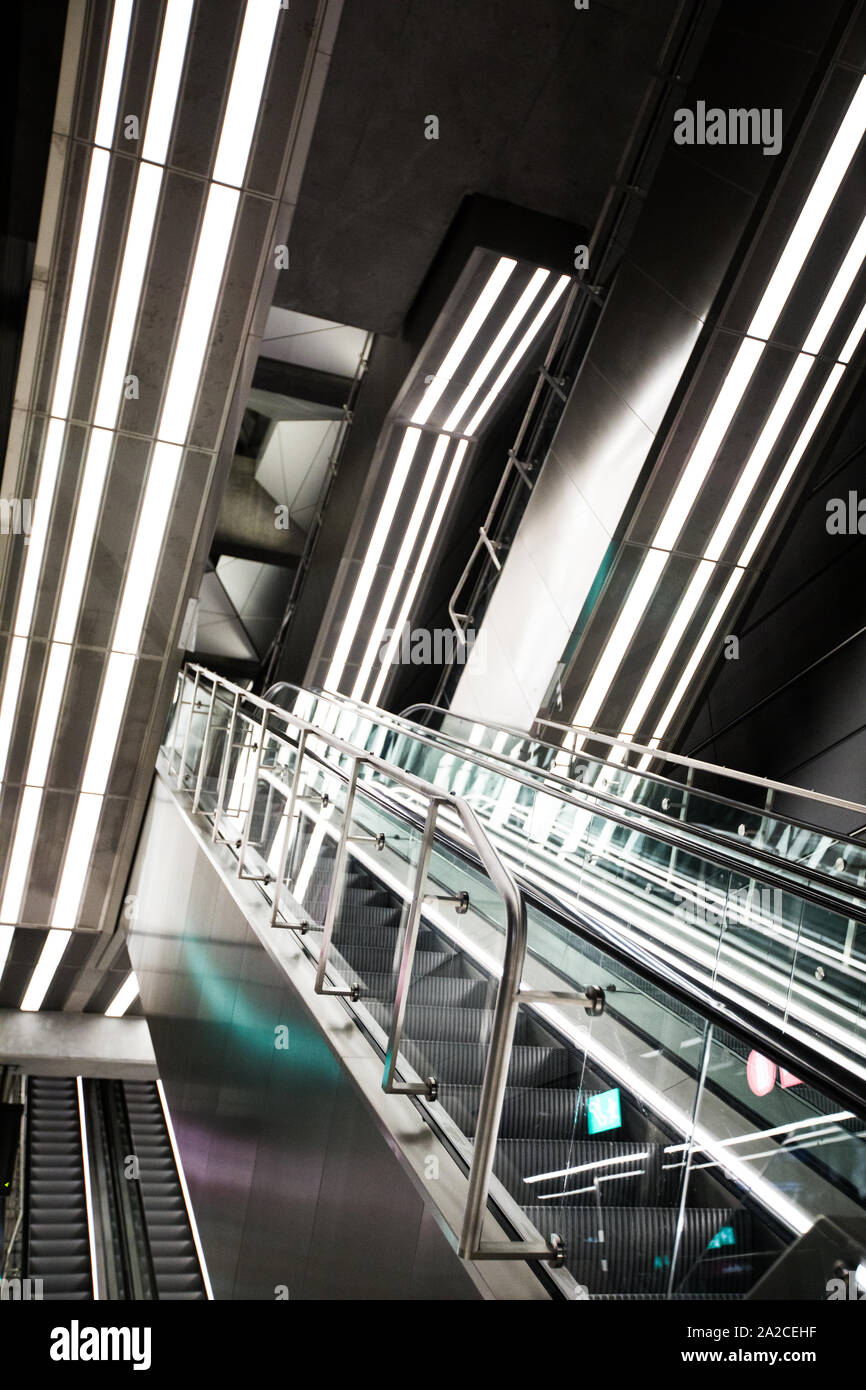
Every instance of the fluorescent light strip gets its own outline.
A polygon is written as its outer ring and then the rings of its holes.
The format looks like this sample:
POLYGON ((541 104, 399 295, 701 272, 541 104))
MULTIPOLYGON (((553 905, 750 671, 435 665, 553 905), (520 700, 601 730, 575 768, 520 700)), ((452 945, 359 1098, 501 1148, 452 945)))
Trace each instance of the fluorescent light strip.
POLYGON ((282 7, 276 0, 248 0, 229 93, 213 175, 215 181, 238 188, 243 183, 272 49, 275 26, 282 7))
POLYGON ((122 1017, 138 995, 139 988, 135 972, 131 971, 126 978, 105 1010, 105 1017, 122 1017))
MULTIPOLYGON (((79 797, 65 856, 52 920, 55 928, 75 925, 129 688, 173 496, 208 344, 240 198, 238 188, 211 184, 191 274, 153 456, 114 633, 111 656, 88 753, 85 782, 79 797)), ((269 60, 278 9, 270 0, 248 0, 218 151, 221 177, 240 179, 245 169, 269 60)))
POLYGON ((517 263, 510 258, 500 257, 465 321, 454 340, 433 380, 428 386, 412 418, 412 425, 426 425, 433 410, 449 384, 455 372, 473 343, 517 263))
MULTIPOLYGON (((711 642, 715 637, 756 549, 780 502, 845 370, 844 366, 837 364, 833 368, 788 461, 763 509, 720 597, 708 620, 655 729, 653 736, 654 743, 664 736, 711 642)), ((646 754, 638 766, 644 769, 652 759, 646 754)))
POLYGON ((168 0, 161 38, 157 67, 148 110, 147 125, 142 150, 143 159, 159 165, 165 165, 170 137, 172 131, 179 87, 186 55, 193 0, 168 0))
POLYGON ((110 147, 113 143, 121 86, 125 64, 132 10, 132 0, 115 0, 113 12, 94 138, 96 146, 110 147))
POLYGON ((113 759, 118 728, 123 715, 135 665, 134 655, 112 651, 107 664, 95 720, 93 726, 81 790, 84 795, 104 795, 113 759))
MULTIPOLYGON (((29 634, 65 431, 64 420, 68 413, 86 306, 88 300, 109 167, 109 156, 104 149, 95 148, 92 153, 50 410, 51 417, 44 446, 34 505, 34 520, 16 613, 14 632, 22 637, 29 634)), ((132 7, 131 0, 116 0, 102 85, 95 143, 110 143, 115 123, 132 7)), ((4 706, 7 699, 7 691, 4 685, 4 706)))
POLYGON ((373 625, 369 642, 355 681, 351 698, 358 700, 362 698, 376 654, 382 643, 400 588, 403 583, 427 510, 435 483, 438 479, 444 457, 450 442, 450 435, 442 434, 436 440, 424 478, 396 560, 376 619, 373 625))
MULTIPOLYGON (((776 402, 707 546, 704 560, 717 562, 740 519, 815 361, 813 354, 820 352, 849 290, 866 257, 866 221, 865 217, 807 335, 803 353, 796 358, 776 402)), ((634 735, 675 656, 677 648, 715 570, 715 564, 701 563, 690 582, 687 591, 666 631, 664 639, 629 711, 619 736, 625 739, 634 735)), ((794 450, 798 462, 805 448, 802 434, 794 450)))
POLYGON ((349 653, 351 649, 381 555, 409 474, 410 467, 421 438, 421 429, 408 427, 405 432, 356 584, 328 672, 323 683, 324 688, 336 691, 342 678, 349 653))
POLYGON ((508 380, 514 373, 535 338, 569 283, 569 277, 564 275, 558 281, 531 323, 476 412, 464 429, 467 435, 474 435, 508 380))
POLYGON ((65 418, 68 414, 81 340, 85 311, 89 296, 110 160, 107 151, 94 149, 91 156, 91 163, 68 300, 68 304, 50 411, 52 417, 65 418))
POLYGON ((2 702, 0 706, 0 766, 5 770, 18 702, 23 669, 27 651, 27 639, 20 636, 13 636, 9 643, 2 702))
MULTIPOLYGON (((754 1131, 714 1141, 713 1148, 717 1150, 791 1133, 806 1128, 823 1125, 836 1124, 855 1118, 852 1112, 838 1112, 830 1115, 816 1115, 763 1130, 754 1131)), ((704 1151, 704 1146, 679 1144, 664 1147, 664 1153, 668 1154, 687 1151, 690 1146, 694 1154, 704 1151)))
POLYGON ((95 1227, 91 1182, 88 1139, 82 1077, 77 1075, 76 1080, 77 1108, 78 1107, 86 1217, 93 1297, 94 1301, 98 1301, 100 1297, 95 1227))
POLYGON ((375 706, 387 678, 394 651, 425 572, 432 548, 440 531, 445 510, 453 492, 469 443, 465 439, 458 442, 452 461, 411 580, 408 586, 397 618, 392 636, 369 700, 375 706))
POLYGON ((158 431, 159 441, 184 445, 195 403, 202 367, 212 328, 213 318, 234 226, 235 215, 240 195, 236 189, 213 184, 210 189, 197 247, 180 330, 174 350, 171 370, 158 431))
MULTIPOLYGON (((866 129, 866 76, 860 83, 781 255, 739 349, 654 538, 652 545, 664 550, 672 550, 751 379, 770 336, 792 290, 866 129)), ((593 678, 571 722, 592 727, 616 672, 644 614, 635 603, 627 614, 624 607, 593 678), (615 645, 610 660, 606 649, 615 645)), ((654 586, 640 585, 641 593, 654 586)))
POLYGON ((828 335, 866 258, 866 217, 864 217, 805 340, 802 351, 809 353, 820 353, 828 335))
POLYGON ((150 597, 153 577, 160 555, 183 454, 181 446, 160 443, 156 445, 141 506, 113 636, 112 651, 137 655, 150 597))
POLYGON ((548 270, 539 267, 535 272, 476 370, 466 388, 445 423, 444 430, 450 433, 456 431, 472 402, 527 313, 531 304, 540 292, 550 275, 548 270))
MULTIPOLYGON (((780 436, 803 385, 816 359, 802 354, 794 362, 791 370, 708 544, 705 557, 694 572, 684 596, 667 626, 664 637, 624 721, 619 737, 628 738, 635 734, 664 676, 674 659, 681 641, 716 570, 716 564, 755 487, 759 477, 780 436)), ((620 761, 627 750, 619 749, 616 761, 620 761)))
MULTIPOLYGON (((575 725, 591 726, 618 669, 669 558, 668 552, 650 549, 640 565, 620 615, 603 650, 596 668, 572 720, 575 725)), ((585 740, 581 736, 576 742, 576 752, 582 748, 585 740)))
POLYGON ((105 429, 93 429, 90 434, 81 486, 77 502, 71 538, 64 571, 58 608, 53 633, 53 642, 72 643, 77 627, 83 590, 85 585, 114 435, 112 431, 105 429))
POLYGON ((8 864, 0 916, 4 922, 10 923, 18 920, 26 884, 29 865, 42 798, 41 788, 25 787, 21 793, 14 846, 8 864))
POLYGON ((0 926, 0 977, 6 966, 15 932, 15 926, 0 926))
MULTIPOLYGON (((407 429, 374 531, 348 609, 323 686, 334 691, 338 690, 372 584, 418 442, 418 431, 413 427, 425 424, 490 313, 517 262, 502 256, 498 261, 412 417, 412 423, 407 429)), ((453 431, 550 273, 539 268, 535 273, 449 416, 444 428, 446 432, 453 431)), ((568 281, 564 275, 546 302, 474 418, 478 421, 489 407, 568 281)), ((353 687, 354 691, 361 691, 368 678, 375 657, 384 603, 353 687)), ((393 643, 375 686, 381 690, 393 650, 393 643)), ((393 574, 386 598, 389 612, 393 602, 393 574)))
MULTIPOLYGON (((104 357, 94 417, 96 428, 91 432, 77 504, 33 743, 25 779, 28 789, 43 788, 57 724, 89 564, 122 394, 123 380, 140 302, 162 182, 162 168, 143 162, 140 166, 104 357)), ((149 117, 144 145, 153 153, 164 151, 172 125, 191 12, 191 0, 169 0, 161 42, 151 105, 157 132, 151 137, 153 121, 149 117)), ((11 854, 3 903, 10 921, 19 917, 41 800, 29 792, 26 815, 19 818, 11 854)), ((67 315, 54 405, 68 409, 68 394, 72 383, 94 254, 85 254, 86 275, 78 276, 79 248, 74 279, 74 308, 67 315)), ((54 493, 62 434, 58 431, 53 455, 41 481, 46 528, 49 510, 47 486, 54 493)), ((119 62, 122 74, 123 54, 117 59, 116 32, 128 32, 128 21, 118 30, 118 12, 116 8, 107 68, 119 62)), ((21 666, 5 686, 4 697, 13 710, 20 692, 21 666)), ((87 241, 95 246, 99 219, 94 211, 88 223, 87 241)), ((9 740, 4 726, 0 775, 5 777, 9 740)), ((31 581, 34 595, 41 564, 34 564, 31 581)), ((94 151, 93 159, 101 166, 108 158, 103 151, 94 151)), ((101 178, 100 215, 106 179, 101 178)), ((29 628, 33 600, 27 598, 29 628)), ((44 553, 44 533, 38 559, 44 553)))
POLYGON ((860 143, 866 127, 866 76, 860 81, 850 104, 762 297, 748 330, 749 334, 761 338, 769 338, 776 324, 860 143))
MULTIPOLYGON (((102 806, 103 796, 81 793, 78 797, 71 830, 68 840, 52 917, 52 925, 64 932, 70 932, 76 925, 77 915, 102 806)), ((35 1000, 38 992, 33 990, 32 981, 29 993, 35 1000)), ((32 1006, 38 1008, 42 1000, 39 995, 39 1001, 32 1006)), ((45 990, 50 980, 50 975, 45 982, 45 990)))
POLYGON ((71 932, 63 930, 50 930, 38 961, 33 971, 21 1007, 21 1011, 34 1012, 40 1008, 48 989, 71 938, 71 932))

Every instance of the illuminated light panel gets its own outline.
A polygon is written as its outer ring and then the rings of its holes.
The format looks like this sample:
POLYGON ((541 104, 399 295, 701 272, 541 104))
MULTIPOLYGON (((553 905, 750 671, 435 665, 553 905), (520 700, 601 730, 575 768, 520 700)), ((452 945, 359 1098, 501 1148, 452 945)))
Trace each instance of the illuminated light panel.
POLYGON ((95 131, 94 141, 97 146, 109 147, 113 142, 117 111, 125 63, 132 9, 132 0, 115 0, 95 131))
POLYGON ((394 651, 400 639, 400 635, 419 587, 446 508, 454 489, 468 446, 468 441, 460 440, 457 446, 420 554, 397 617, 391 638, 370 696, 370 703, 376 705, 387 678, 394 651))
POLYGON ((170 375, 158 431, 158 440, 181 445, 185 444, 199 383, 202 365, 209 341, 214 313, 233 231, 235 215, 240 195, 236 189, 213 184, 210 189, 197 247, 180 330, 174 350, 170 375))
MULTIPOLYGON (((52 921, 55 928, 67 930, 75 925, 138 647, 164 538, 166 526, 210 336, 240 197, 238 187, 211 183, 172 361, 160 424, 121 599, 104 686, 90 744, 83 788, 80 794, 65 855, 52 921)), ((215 177, 239 183, 245 170, 261 100, 279 8, 266 0, 248 0, 219 144, 215 177)))
MULTIPOLYGON (((764 506, 734 569, 708 620, 655 729, 651 743, 656 746, 667 730, 710 644, 714 639, 757 547, 760 542, 837 387, 845 369, 841 364, 835 364, 790 457, 771 494, 764 506)), ((644 768, 651 760, 647 754, 638 766, 644 768)))
POLYGON ((26 993, 20 1007, 23 1012, 34 1012, 39 1010, 71 937, 71 932, 64 930, 51 930, 48 934, 38 961, 31 976, 26 993))
POLYGON ((766 338, 770 336, 861 141, 866 125, 866 76, 860 82, 768 284, 748 330, 751 336, 766 338))
MULTIPOLYGON (((704 561, 717 561, 742 515, 766 463, 775 447, 803 386, 814 365, 815 357, 807 355, 820 352, 850 289, 866 257, 866 223, 864 219, 820 308, 805 341, 803 353, 797 357, 708 544, 704 561)), ((702 563, 692 577, 685 595, 668 627, 663 641, 626 718, 619 737, 630 737, 635 734, 671 662, 715 570, 715 565, 702 563)), ((808 441, 801 436, 793 452, 796 467, 808 441)), ((749 560, 757 542, 750 537, 749 560)))
POLYGON ((177 97, 185 59, 193 0, 169 0, 163 25, 157 69, 147 117, 147 124, 142 151, 143 159, 159 165, 165 164, 177 102, 177 97))
POLYGON ((139 991, 138 983, 134 972, 130 972, 105 1010, 105 1017, 122 1017, 138 995, 139 991))
MULTIPOLYGON (((19 918, 50 755, 54 740, 91 553, 122 394, 123 380, 138 312, 164 172, 155 164, 141 163, 139 169, 107 341, 92 430, 89 440, 34 736, 3 898, 9 921, 19 918)), ((108 167, 108 155, 100 148, 92 153, 91 169, 51 410, 58 417, 68 412, 86 305, 88 300, 108 167)), ((168 0, 145 139, 145 149, 151 156, 164 155, 173 122, 192 8, 191 0, 168 0)), ((36 499, 42 527, 32 536, 15 626, 29 632, 64 435, 63 421, 51 419, 36 499)), ((96 137, 97 143, 111 143, 128 39, 131 4, 115 4, 96 137)), ((0 776, 5 776, 12 719, 19 695, 26 644, 23 640, 9 663, 0 710, 0 776)))
MULTIPOLYGON (((323 685, 336 692, 343 675, 396 510, 406 484, 408 470, 417 447, 418 437, 409 442, 411 433, 427 423, 435 407, 482 328, 518 262, 506 257, 500 257, 412 416, 400 451, 323 685)), ((444 424, 443 434, 454 433, 549 279, 550 271, 538 267, 509 314, 444 424)), ((399 557, 353 687, 353 698, 360 698, 369 676, 402 578, 423 520, 417 501, 399 557)), ((569 282, 569 276, 562 276, 532 321, 465 430, 471 435, 497 398, 569 282)), ((436 509, 424 553, 429 554, 444 512, 444 505, 436 509)), ((381 690, 394 649, 392 642, 370 699, 375 700, 381 690)), ((426 498, 431 479, 429 468, 440 460, 435 452, 421 488, 426 498)), ((412 580, 412 598, 416 595, 423 563, 419 560, 412 580)), ((456 475, 452 469, 446 482, 448 497, 456 475)), ((407 608, 395 625, 398 632, 406 620, 407 608)))
MULTIPOLYGON (((862 78, 758 305, 735 358, 653 540, 653 547, 672 550, 710 467, 747 388, 770 336, 791 292, 866 129, 866 78, 862 78)), ((634 604, 624 608, 603 653, 596 672, 571 722, 592 727, 616 672, 644 613, 634 604), (609 659, 606 648, 614 646, 609 659)), ((643 593, 654 587, 641 582, 638 592, 643 593)), ((651 550, 643 564, 650 564, 651 550)))
POLYGON ((343 674, 345 666, 385 543, 407 480, 410 467, 421 438, 421 430, 410 426, 405 432, 380 510, 355 587, 327 675, 323 683, 325 688, 336 689, 343 674))
POLYGON ((568 276, 562 275, 550 293, 506 363, 479 407, 465 428, 465 433, 472 435, 476 433, 482 421, 492 407, 508 380, 516 370, 519 364, 563 293, 570 281, 568 276))
POLYGON ((276 23, 282 6, 275 0, 248 0, 213 173, 213 180, 238 188, 242 185, 260 107, 260 102, 268 68, 276 23))
POLYGON ((2 904, 0 908, 0 919, 7 923, 18 920, 26 884, 27 875, 42 798, 41 788, 25 787, 21 794, 15 839, 7 870, 2 904))
POLYGON ((535 272, 472 377, 444 425, 444 430, 449 433, 456 431, 475 397, 507 346, 550 274, 546 269, 539 268, 535 272))
POLYGON ((438 372, 428 386, 412 417, 412 425, 425 425, 432 412, 489 315, 505 284, 517 265, 515 260, 501 256, 441 364, 438 372))
POLYGON ((364 657, 358 672, 352 694, 352 699, 361 699, 379 648, 382 644, 399 590, 404 580, 432 494, 440 473, 444 457, 450 442, 450 435, 442 434, 436 440, 426 472, 379 610, 364 657))

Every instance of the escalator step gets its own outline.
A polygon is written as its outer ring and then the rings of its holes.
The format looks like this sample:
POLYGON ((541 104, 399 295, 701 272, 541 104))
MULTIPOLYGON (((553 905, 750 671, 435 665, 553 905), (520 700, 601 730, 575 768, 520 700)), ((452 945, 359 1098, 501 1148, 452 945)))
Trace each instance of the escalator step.
MULTIPOLYGON (((567 1139, 573 1132, 579 1094, 577 1090, 551 1087, 527 1087, 511 1086, 506 1089, 499 1132, 501 1138, 546 1139, 567 1139)), ((481 1092, 480 1085, 444 1084, 440 1086, 439 1096, 441 1105, 454 1119, 464 1134, 474 1136, 481 1092)))
MULTIPOLYGON (((402 1052, 414 1069, 424 1075, 434 1074, 443 1084, 460 1082, 472 1085, 481 1085, 488 1054, 488 1048, 479 1044, 442 1042, 435 1040, 420 1042, 413 1039, 404 1039, 402 1052)), ((558 1079, 563 1080, 572 1072, 575 1064, 569 1052, 563 1047, 555 1045, 543 1046, 516 1045, 512 1052, 509 1074, 510 1083, 516 1085, 541 1085, 558 1079)))
MULTIPOLYGON (((523 1208, 535 1225, 546 1236, 556 1231, 566 1242, 566 1264, 575 1278, 593 1293, 661 1294, 666 1291, 678 1215, 678 1208, 585 1208, 550 1204, 523 1208)), ((686 1208, 679 1249, 677 1285, 682 1292, 743 1293, 752 1283, 750 1260, 750 1223, 746 1211, 726 1208, 686 1208), (713 1249, 707 1248, 725 1232, 725 1244, 713 1249)))
MULTIPOLYGON (((493 1009, 457 1007, 409 1003, 405 1010, 403 1037, 418 1039, 435 1039, 447 1042, 475 1042, 487 1044, 489 1040, 493 1021, 493 1009)), ((387 1004, 370 1001, 370 1011, 380 1024, 387 1029, 391 1021, 391 1007, 387 1004)), ((520 1013, 515 1033, 515 1041, 519 1043, 524 1040, 528 1018, 524 1011, 520 1013)))

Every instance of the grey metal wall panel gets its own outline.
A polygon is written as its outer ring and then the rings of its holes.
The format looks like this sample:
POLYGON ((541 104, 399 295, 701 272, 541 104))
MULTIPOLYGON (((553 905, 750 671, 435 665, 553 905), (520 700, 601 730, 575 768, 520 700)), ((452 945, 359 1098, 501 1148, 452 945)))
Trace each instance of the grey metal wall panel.
POLYGON ((273 1300, 283 1285, 292 1299, 474 1299, 479 1293, 392 1151, 349 1075, 311 1019, 297 991, 266 952, 216 872, 202 852, 161 784, 156 782, 130 885, 136 908, 129 941, 160 1072, 165 1087, 216 1297, 273 1300), (276 1049, 274 1029, 287 1027, 289 1048, 276 1049))

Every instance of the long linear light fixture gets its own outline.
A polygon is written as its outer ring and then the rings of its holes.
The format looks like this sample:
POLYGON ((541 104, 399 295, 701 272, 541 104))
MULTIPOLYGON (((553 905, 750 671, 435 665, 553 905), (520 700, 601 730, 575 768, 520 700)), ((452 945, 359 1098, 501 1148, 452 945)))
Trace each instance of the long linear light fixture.
MULTIPOLYGON (((10 742, 18 703, 39 578, 45 552, 52 507, 95 256, 109 164, 108 150, 116 124, 118 103, 126 57, 133 0, 116 0, 113 12, 91 158, 52 399, 35 492, 34 516, 7 657, 0 703, 0 781, 4 780, 10 742)), ((4 969, 14 933, 12 924, 0 926, 0 977, 4 969)))
POLYGON ((134 971, 130 971, 105 1010, 105 1017, 122 1017, 138 995, 139 989, 137 978, 134 971))
MULTIPOLYGON (((10 924, 19 918, 50 758, 59 716, 122 397, 123 382, 132 342, 157 213, 165 161, 179 86, 192 10, 192 0, 168 0, 137 181, 100 380, 92 430, 89 440, 46 667, 0 912, 0 919, 10 924)), ((68 366, 61 361, 52 407, 63 405, 68 411, 75 361, 72 347, 80 344, 81 318, 76 313, 74 326, 67 316, 66 333, 77 325, 77 341, 69 340, 68 366)), ((42 556, 28 556, 28 628, 42 556)), ((14 706, 20 692, 21 666, 7 678, 4 698, 14 706)), ((26 647, 20 600, 15 641, 26 647)), ((1 749, 0 779, 6 775, 7 741, 1 749)), ((76 285, 72 289, 83 309, 88 295, 76 285)), ((111 139, 113 124, 105 121, 104 138, 111 139)), ((118 78, 109 60, 107 67, 116 88, 118 78)), ((46 496, 42 505, 47 519, 51 499, 46 496)), ((94 150, 93 158, 105 152, 94 150)))
MULTIPOLYGON (((808 378, 839 310, 866 258, 866 221, 865 217, 806 337, 803 349, 795 359, 776 401, 707 546, 704 556, 670 622, 663 641, 626 717, 620 737, 629 739, 636 733, 705 591, 734 528, 738 524, 808 378)), ((792 451, 801 457, 820 419, 812 412, 809 417, 809 430, 801 433, 792 451)), ((849 337, 842 350, 843 362, 850 360, 854 345, 849 337)), ((737 568, 737 584, 745 571, 737 568)))
MULTIPOLYGON (((468 446, 466 437, 459 442, 428 525, 426 536, 396 622, 389 627, 441 472, 448 444, 455 435, 474 435, 543 327, 570 281, 567 275, 558 276, 525 329, 526 320, 553 276, 549 270, 536 268, 447 417, 437 439, 353 687, 352 697, 362 699, 379 649, 390 630, 392 635, 370 697, 374 703, 381 693, 396 643, 392 634, 400 632, 416 594, 468 446), (489 380, 507 353, 507 358, 491 384, 489 380)), ((407 483, 421 435, 441 397, 483 328, 518 262, 505 256, 499 258, 416 408, 407 426, 323 686, 337 691, 359 629, 372 584, 407 483)))
MULTIPOLYGON (((38 1010, 75 925, 130 686, 208 345, 213 319, 234 230, 234 224, 271 53, 279 7, 270 0, 248 0, 221 129, 215 163, 168 378, 168 383, 133 541, 82 781, 66 849, 49 934, 21 1006, 26 1011, 38 1010)), ((160 56, 171 47, 178 82, 181 66, 177 29, 170 30, 167 17, 160 56)), ((163 104, 157 127, 164 151, 172 125, 163 104)), ((91 551, 98 512, 93 511, 89 546, 70 547, 70 556, 91 551)), ((22 841, 21 856, 29 861, 35 830, 35 819, 27 841, 22 841)), ((120 285, 115 308, 137 297, 120 285)), ((78 614, 81 589, 77 590, 77 603, 61 604, 61 612, 78 614)), ((187 28, 191 0, 169 0, 187 12, 187 28)), ((68 566, 63 584, 78 585, 68 566)), ((75 629, 70 615, 67 631, 70 638, 75 629)))
MULTIPOLYGON (((866 77, 859 84, 767 285, 724 382, 633 583, 625 603, 573 719, 575 725, 592 727, 652 596, 658 580, 753 377, 774 328, 786 304, 866 130, 866 77)), ((818 318, 812 330, 821 327, 818 318)))

